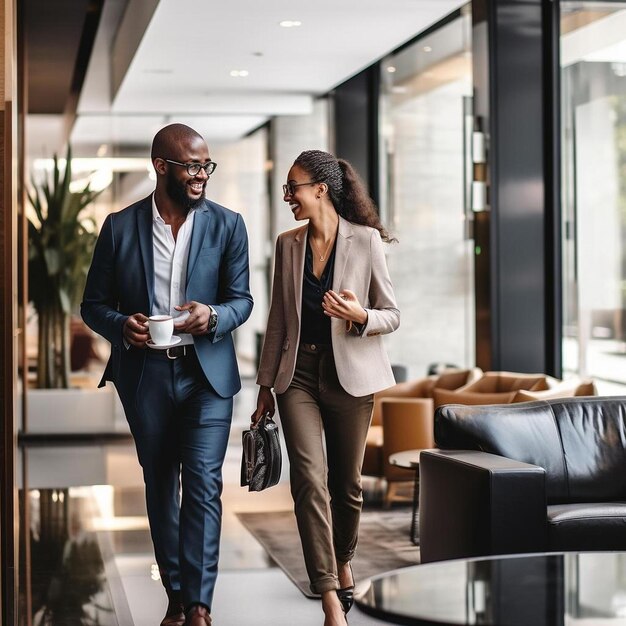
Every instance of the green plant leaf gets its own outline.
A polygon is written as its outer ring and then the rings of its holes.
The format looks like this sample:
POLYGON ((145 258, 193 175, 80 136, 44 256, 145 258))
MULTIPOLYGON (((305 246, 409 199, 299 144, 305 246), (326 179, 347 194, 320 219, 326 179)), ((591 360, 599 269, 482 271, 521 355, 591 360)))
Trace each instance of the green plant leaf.
MULTIPOLYGON (((61 168, 57 154, 53 159, 53 170, 39 182, 32 178, 32 189, 28 191, 28 198, 34 210, 38 222, 28 219, 28 253, 29 273, 28 296, 42 320, 70 315, 78 306, 81 299, 94 245, 97 237, 95 219, 91 216, 81 216, 81 212, 100 194, 87 187, 77 193, 70 193, 71 171, 71 149, 68 148, 65 168, 61 168)), ((55 344, 58 333, 53 333, 39 358, 45 365, 47 385, 52 386, 66 384, 67 376, 62 374, 65 361, 61 351, 69 347, 55 344)))

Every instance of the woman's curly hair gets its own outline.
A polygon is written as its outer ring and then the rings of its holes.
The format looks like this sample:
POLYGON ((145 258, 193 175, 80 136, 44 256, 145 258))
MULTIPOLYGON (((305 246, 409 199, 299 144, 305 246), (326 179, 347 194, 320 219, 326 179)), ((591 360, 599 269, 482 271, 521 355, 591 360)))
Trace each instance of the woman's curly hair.
POLYGON ((308 150, 302 152, 293 163, 307 172, 315 182, 324 182, 327 186, 330 199, 339 215, 352 223, 369 226, 378 230, 383 241, 389 243, 397 240, 391 237, 381 222, 373 200, 369 197, 364 184, 350 163, 327 152, 319 150, 308 150))

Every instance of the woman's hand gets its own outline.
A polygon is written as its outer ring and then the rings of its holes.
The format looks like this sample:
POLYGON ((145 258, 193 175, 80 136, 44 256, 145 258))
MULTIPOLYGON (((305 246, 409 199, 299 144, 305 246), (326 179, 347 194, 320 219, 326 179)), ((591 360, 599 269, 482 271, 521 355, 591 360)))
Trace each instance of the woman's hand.
POLYGON ((322 304, 325 314, 332 317, 362 324, 366 323, 368 318, 367 313, 360 303, 356 295, 351 290, 343 290, 338 294, 330 289, 325 293, 322 304))
POLYGON ((251 416, 251 421, 254 426, 260 418, 265 414, 269 414, 271 418, 275 412, 275 403, 271 388, 264 386, 260 386, 257 399, 257 407, 255 412, 251 416))

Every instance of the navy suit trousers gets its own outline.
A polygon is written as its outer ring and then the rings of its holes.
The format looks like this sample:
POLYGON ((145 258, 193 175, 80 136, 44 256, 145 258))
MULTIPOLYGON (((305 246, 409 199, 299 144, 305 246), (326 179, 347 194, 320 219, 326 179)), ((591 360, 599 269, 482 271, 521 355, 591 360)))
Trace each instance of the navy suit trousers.
POLYGON ((170 361, 163 351, 148 351, 135 399, 124 398, 125 410, 135 442, 145 481, 147 510, 157 563, 166 589, 173 591, 182 590, 184 606, 199 603, 211 607, 218 564, 221 517, 222 467, 230 430, 233 402, 232 398, 222 398, 210 387, 192 347, 186 356, 170 361))

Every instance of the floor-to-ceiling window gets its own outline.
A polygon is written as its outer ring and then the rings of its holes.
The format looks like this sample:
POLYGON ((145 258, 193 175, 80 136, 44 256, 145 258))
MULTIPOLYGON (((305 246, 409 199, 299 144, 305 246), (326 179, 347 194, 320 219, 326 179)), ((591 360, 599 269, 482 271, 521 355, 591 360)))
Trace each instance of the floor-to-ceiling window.
POLYGON ((561 1, 561 78, 563 261, 563 373, 594 377, 601 393, 623 393, 626 389, 626 169, 626 2, 561 1))
POLYGON ((410 377, 424 375, 431 364, 440 363, 469 366, 474 364, 473 250, 468 188, 468 158, 470 162, 472 72, 471 67, 471 18, 468 5, 459 15, 382 62, 382 154, 381 207, 383 220, 400 242, 387 247, 388 262, 402 316, 402 331, 389 336, 389 349, 392 362, 408 366, 410 377))

